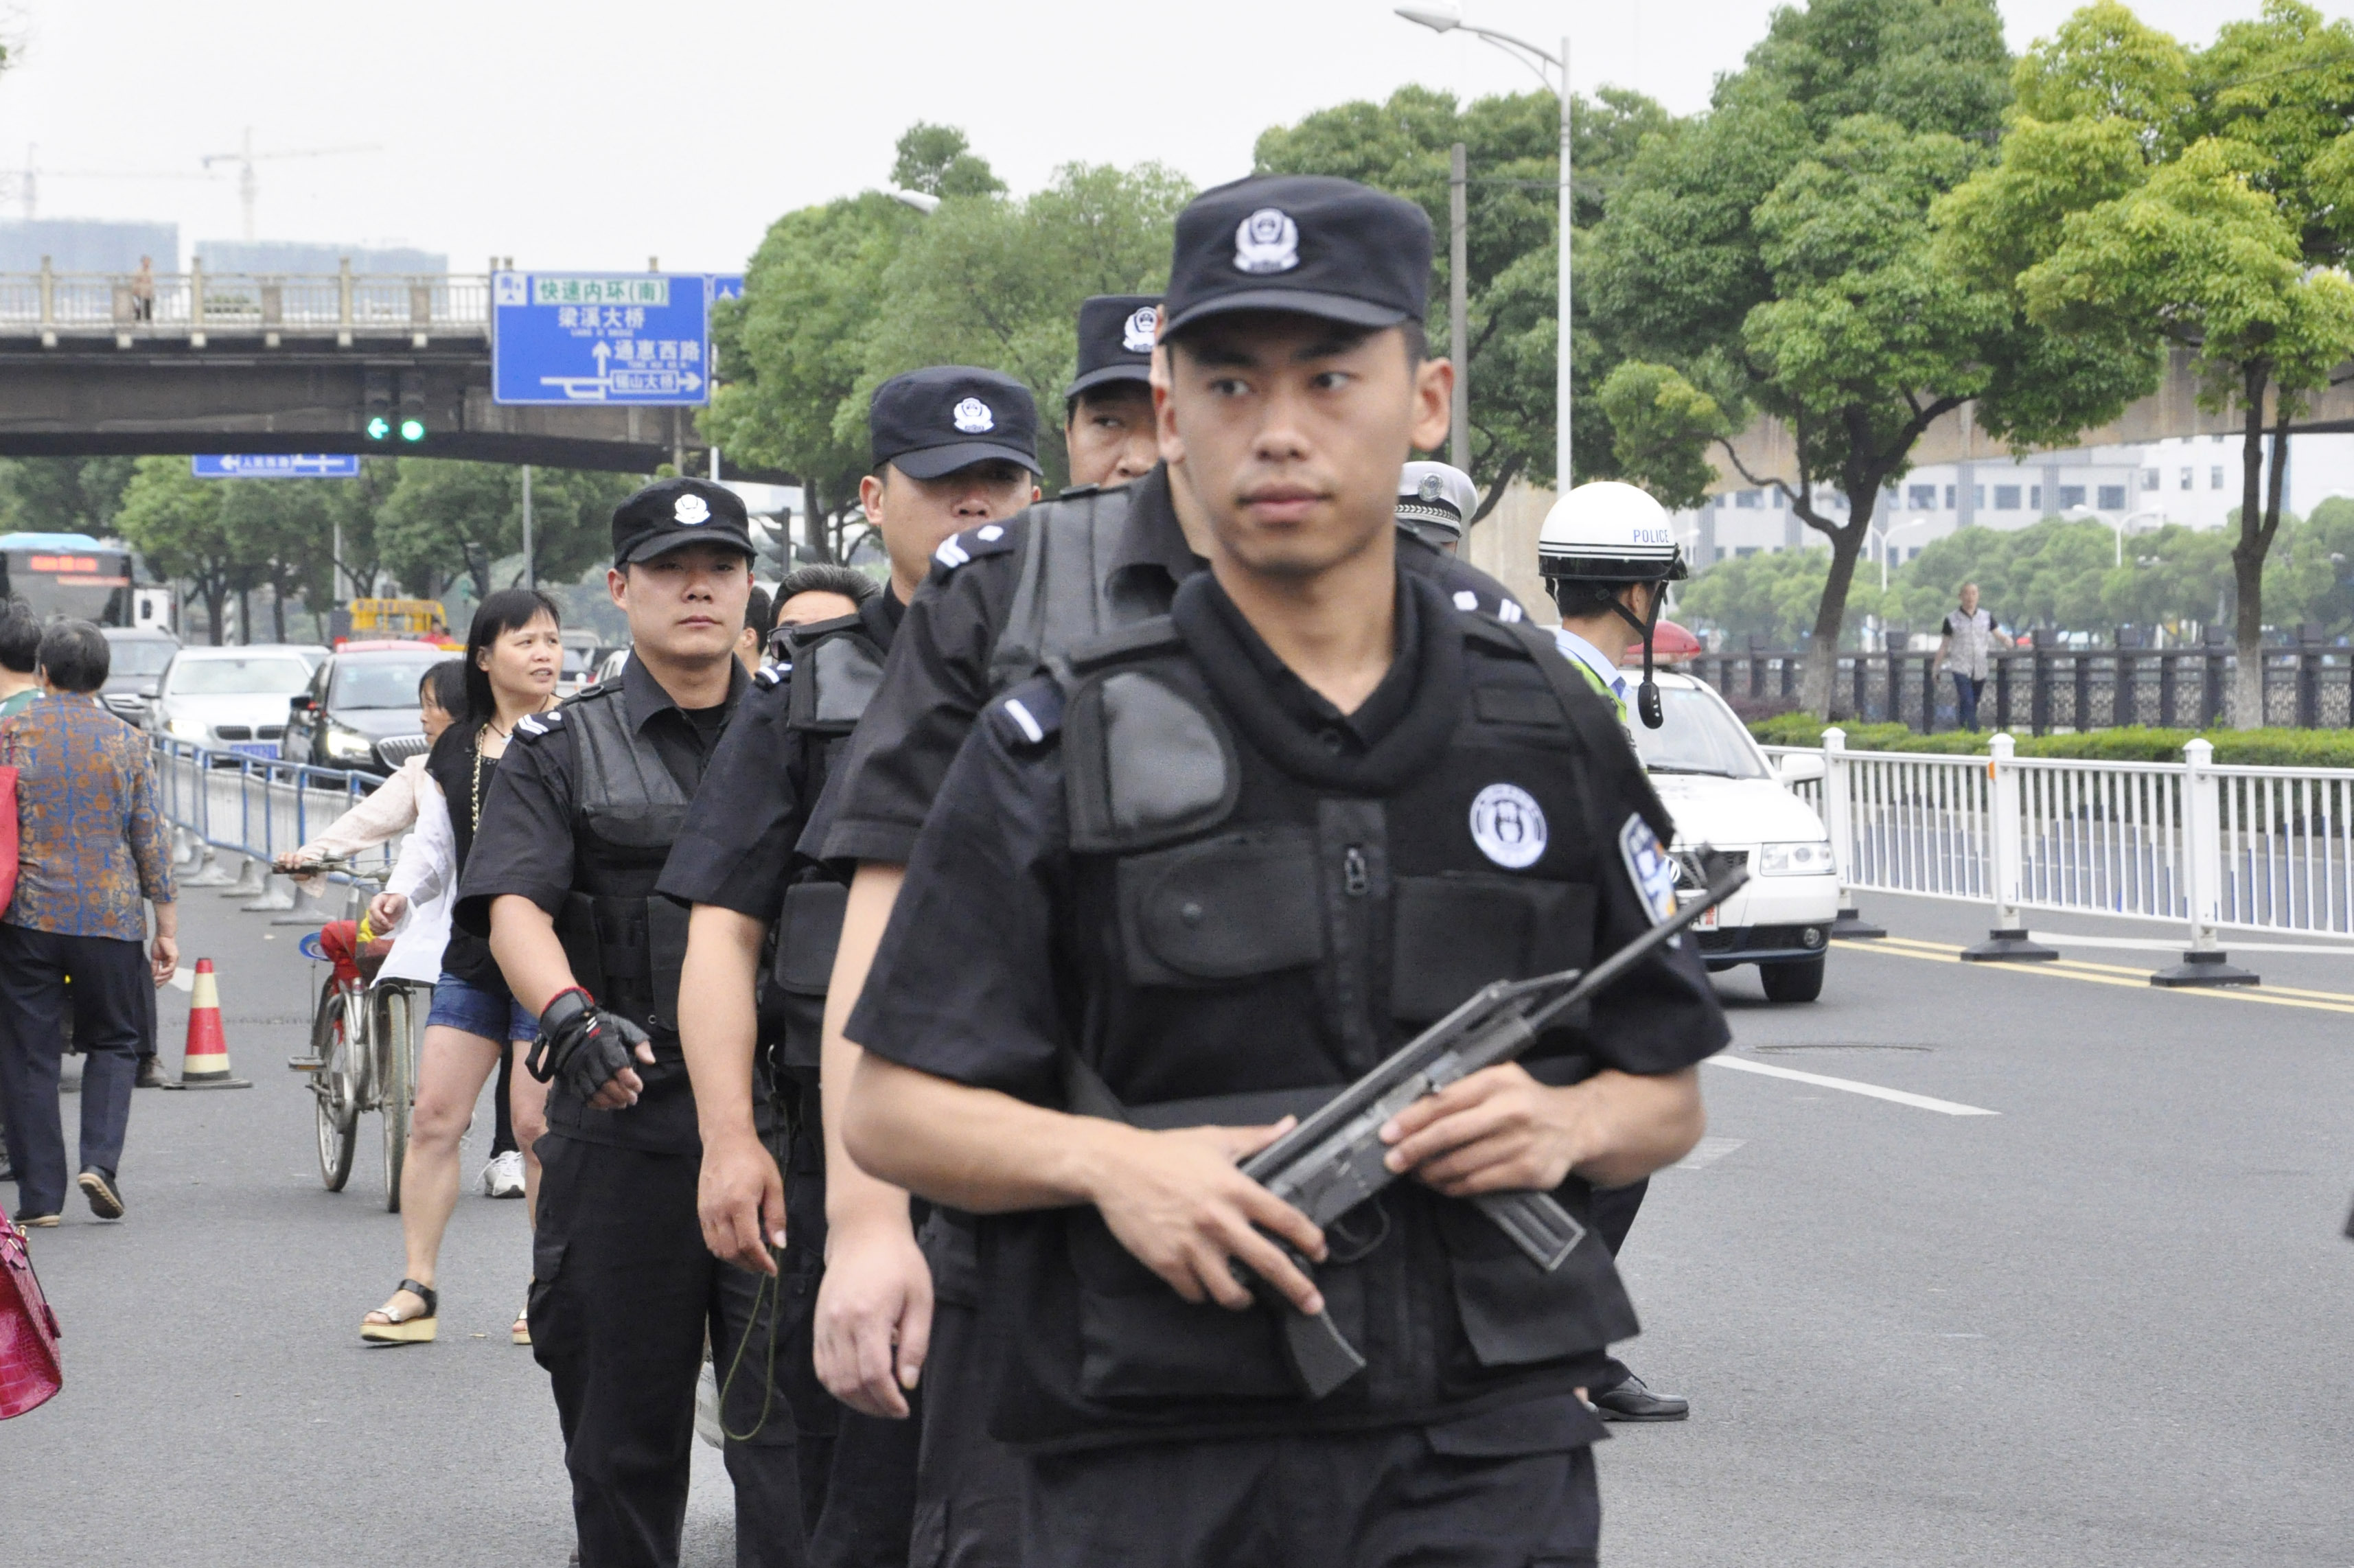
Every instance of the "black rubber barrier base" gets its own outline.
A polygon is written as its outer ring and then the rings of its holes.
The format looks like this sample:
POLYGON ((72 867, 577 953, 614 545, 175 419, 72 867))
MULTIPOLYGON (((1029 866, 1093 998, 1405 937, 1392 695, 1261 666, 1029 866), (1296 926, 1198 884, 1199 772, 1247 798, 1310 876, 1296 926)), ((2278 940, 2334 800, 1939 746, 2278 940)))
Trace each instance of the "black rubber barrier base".
POLYGON ((2035 962, 2057 960, 2061 956, 2055 948, 2032 941, 2025 928, 1992 928, 1988 940, 1964 950, 1959 956, 1963 962, 2035 962))
POLYGON ((2219 950, 2184 952, 2183 962, 2152 973, 2148 979, 2151 985, 2168 988, 2233 986, 2253 986, 2261 983, 2258 974, 2229 963, 2227 954, 2219 950))
POLYGON ((1829 935, 1835 938, 1860 939, 1882 938, 1888 935, 1885 928, 1862 918, 1859 908, 1851 904, 1839 908, 1829 935))

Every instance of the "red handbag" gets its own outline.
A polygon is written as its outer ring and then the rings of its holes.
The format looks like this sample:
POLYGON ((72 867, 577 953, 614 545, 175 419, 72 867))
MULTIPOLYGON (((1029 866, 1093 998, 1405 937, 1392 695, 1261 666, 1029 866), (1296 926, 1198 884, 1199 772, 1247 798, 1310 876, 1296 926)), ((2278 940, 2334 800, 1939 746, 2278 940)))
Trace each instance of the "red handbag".
POLYGON ((12 901, 17 880, 20 845, 17 789, 19 771, 15 766, 0 766, 0 915, 5 915, 12 901))
POLYGON ((35 1276, 27 1251, 26 1232, 0 1209, 0 1420, 18 1415, 45 1403, 62 1389, 62 1367, 58 1344, 61 1330, 35 1276))

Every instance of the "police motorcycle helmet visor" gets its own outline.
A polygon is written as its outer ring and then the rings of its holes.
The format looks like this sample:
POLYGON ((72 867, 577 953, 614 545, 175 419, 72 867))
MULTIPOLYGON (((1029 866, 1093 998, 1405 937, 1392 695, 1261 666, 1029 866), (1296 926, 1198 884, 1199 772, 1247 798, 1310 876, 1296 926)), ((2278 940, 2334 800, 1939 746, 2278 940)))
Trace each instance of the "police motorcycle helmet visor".
POLYGON ((1158 333, 1160 312, 1157 295, 1104 295, 1088 298, 1079 308, 1077 334, 1078 341, 1076 376, 1065 390, 1066 404, 1074 404, 1082 394, 1094 388, 1125 384, 1149 388, 1151 355, 1158 333))
POLYGON ((1396 523, 1426 543, 1441 547, 1459 543, 1478 505, 1478 490, 1469 476, 1448 464, 1426 461, 1406 462, 1401 472, 1395 511, 1396 523))
POLYGON ((1038 418, 1034 400, 1025 385, 1002 373, 975 366, 931 366, 896 376, 877 387, 869 404, 870 445, 874 470, 878 472, 886 463, 915 480, 933 480, 981 462, 1006 461, 1036 474, 1043 472, 1036 453, 1038 418))
POLYGON ((1296 313, 1374 331, 1423 318, 1426 313, 1433 244, 1431 223, 1420 206, 1348 180, 1319 175, 1250 176, 1203 193, 1182 211, 1176 222, 1170 282, 1160 315, 1162 338, 1214 316, 1248 312, 1296 313))
POLYGON ((618 568, 650 560, 674 549, 695 544, 714 544, 754 558, 757 553, 749 534, 748 513, 740 497, 722 485, 705 480, 682 477, 658 480, 631 494, 616 508, 612 522, 613 565, 618 568))

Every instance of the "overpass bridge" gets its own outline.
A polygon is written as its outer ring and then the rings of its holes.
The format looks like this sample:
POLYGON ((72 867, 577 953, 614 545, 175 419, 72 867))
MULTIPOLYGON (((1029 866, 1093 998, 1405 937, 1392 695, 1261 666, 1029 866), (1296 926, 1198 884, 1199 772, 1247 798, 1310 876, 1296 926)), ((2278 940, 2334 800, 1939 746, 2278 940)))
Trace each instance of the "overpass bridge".
POLYGON ((0 273, 0 456, 312 451, 420 456, 641 472, 664 461, 702 463, 704 446, 688 408, 651 407, 505 407, 492 401, 490 274, 355 274, 347 264, 336 273, 300 275, 192 272, 153 275, 152 295, 130 274, 0 273), (418 443, 371 441, 365 433, 370 374, 407 378, 422 388, 427 437, 418 443))
MULTIPOLYGON (((2019 464, 2032 467, 2037 450, 2079 450, 2095 447, 2144 444, 2169 438, 2225 435, 2236 441, 2243 433, 2243 417, 2237 409, 2210 410, 2200 407, 2189 352, 2175 349, 2158 391, 2128 406, 2114 422, 2084 430, 2064 448, 2013 450, 1977 425, 1973 402, 1938 418, 1925 433, 1912 453, 1913 467, 1954 463, 2019 464)), ((1762 417, 1733 440, 1741 465, 1760 480, 1780 479, 1795 486, 1798 473, 1790 429, 1778 419, 1762 417)), ((2339 369, 2338 384, 2311 396, 2306 411, 2291 423, 2292 434, 2354 432, 2354 365, 2339 369)), ((1712 494, 1754 488, 1717 448, 1710 453, 1718 475, 1709 488, 1712 494)), ((2268 393, 2265 411, 2268 425, 2277 400, 2268 393)))

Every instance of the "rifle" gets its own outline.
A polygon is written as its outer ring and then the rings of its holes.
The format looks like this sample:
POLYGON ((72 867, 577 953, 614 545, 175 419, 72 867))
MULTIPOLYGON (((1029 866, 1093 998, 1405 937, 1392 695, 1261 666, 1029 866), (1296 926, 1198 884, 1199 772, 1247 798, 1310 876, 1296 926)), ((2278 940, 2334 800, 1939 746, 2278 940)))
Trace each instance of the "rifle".
MULTIPOLYGON (((1589 971, 1567 970, 1522 980, 1491 982, 1240 1167, 1322 1229, 1401 1179, 1383 1163, 1389 1149, 1379 1139, 1380 1128, 1406 1107, 1487 1067, 1512 1061, 1530 1048, 1549 1023, 1619 980, 1637 963, 1687 927, 1749 880, 1744 866, 1719 863, 1704 891, 1589 971)), ((1322 1399, 1362 1371, 1366 1363, 1325 1312, 1310 1318, 1238 1263, 1234 1266, 1263 1300, 1281 1310, 1291 1366, 1311 1399, 1322 1399)), ((1471 1200, 1540 1269, 1549 1273, 1559 1267, 1587 1233, 1547 1192, 1479 1193, 1471 1200)), ((1278 1239, 1297 1266, 1312 1274, 1309 1260, 1278 1239)))

